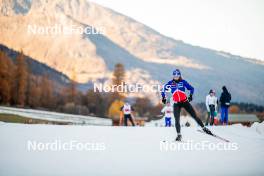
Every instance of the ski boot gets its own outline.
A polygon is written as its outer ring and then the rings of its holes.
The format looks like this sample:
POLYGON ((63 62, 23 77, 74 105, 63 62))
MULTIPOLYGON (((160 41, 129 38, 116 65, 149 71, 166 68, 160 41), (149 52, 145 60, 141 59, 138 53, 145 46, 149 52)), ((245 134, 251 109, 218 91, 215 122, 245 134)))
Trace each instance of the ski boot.
POLYGON ((204 127, 202 128, 204 132, 210 135, 214 135, 212 133, 208 128, 204 127))
POLYGON ((182 135, 180 134, 178 134, 175 140, 176 141, 181 141, 182 139, 182 135))

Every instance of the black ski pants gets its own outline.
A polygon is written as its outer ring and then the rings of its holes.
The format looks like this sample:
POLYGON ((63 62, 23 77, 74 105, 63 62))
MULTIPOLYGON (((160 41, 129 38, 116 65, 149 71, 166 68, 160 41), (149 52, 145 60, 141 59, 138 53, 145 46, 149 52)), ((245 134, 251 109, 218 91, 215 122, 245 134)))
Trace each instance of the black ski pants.
POLYGON ((124 117, 124 125, 127 126, 128 124, 128 119, 130 121, 133 126, 135 126, 134 122, 130 114, 125 114, 124 117))
POLYGON ((187 101, 183 102, 174 103, 174 112, 175 124, 176 130, 178 134, 181 132, 180 120, 180 116, 181 108, 184 108, 195 120, 201 127, 204 127, 204 125, 200 118, 197 117, 196 113, 191 104, 187 101))

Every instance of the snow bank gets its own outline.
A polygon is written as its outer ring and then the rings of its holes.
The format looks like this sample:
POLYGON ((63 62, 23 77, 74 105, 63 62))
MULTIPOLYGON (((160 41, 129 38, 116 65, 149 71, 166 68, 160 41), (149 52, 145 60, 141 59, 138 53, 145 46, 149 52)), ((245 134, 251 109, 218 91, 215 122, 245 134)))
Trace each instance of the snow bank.
MULTIPOLYGON (((65 176, 72 175, 78 176, 97 175, 103 176, 108 175, 112 176, 117 175, 135 176, 148 175, 154 176, 163 175, 194 175, 198 176, 213 175, 264 175, 263 163, 264 153, 264 137, 258 134, 254 128, 238 126, 227 126, 211 127, 212 131, 221 136, 229 139, 232 143, 224 143, 215 138, 196 131, 197 127, 182 128, 184 142, 179 144, 189 144, 189 140, 194 144, 200 144, 207 141, 211 145, 233 145, 237 146, 237 150, 210 150, 208 147, 203 150, 178 150, 161 151, 162 140, 171 141, 175 139, 175 128, 145 127, 118 127, 96 126, 74 126, 36 125, 14 124, 5 123, 5 125, 0 125, 0 175, 18 175, 22 176, 45 175, 61 175, 65 176), (73 141, 83 144, 88 143, 93 144, 93 150, 37 150, 33 151, 28 148, 29 141, 39 144, 55 143, 55 142, 64 144, 73 141)), ((169 142, 168 145, 173 146, 178 143, 169 142)))
POLYGON ((251 128, 255 129, 258 134, 259 132, 259 134, 264 136, 264 122, 260 123, 256 122, 253 124, 252 124, 251 128))
POLYGON ((45 111, 30 109, 17 108, 7 107, 0 106, 0 113, 12 114, 30 118, 46 120, 64 122, 70 122, 76 124, 96 125, 110 126, 112 125, 112 121, 111 119, 107 119, 96 117, 80 115, 67 114, 63 113, 53 112, 49 111, 45 111))

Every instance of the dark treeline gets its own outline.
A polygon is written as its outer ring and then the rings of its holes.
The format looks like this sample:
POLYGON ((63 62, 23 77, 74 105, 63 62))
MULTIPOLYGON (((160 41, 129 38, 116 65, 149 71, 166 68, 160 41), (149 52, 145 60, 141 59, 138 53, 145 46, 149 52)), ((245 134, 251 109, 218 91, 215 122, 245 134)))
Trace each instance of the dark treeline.
MULTIPOLYGON (((32 67, 26 60, 22 50, 15 59, 11 59, 4 51, 0 51, 0 105, 47 110, 74 114, 91 115, 102 117, 108 117, 109 112, 109 108, 113 102, 123 96, 115 93, 104 93, 94 92, 94 90, 89 90, 86 92, 82 92, 77 89, 77 84, 74 80, 74 78, 67 84, 61 84, 53 80, 49 74, 39 75, 32 72, 32 67)), ((135 106, 139 116, 144 116, 158 114, 160 109, 152 106, 148 98, 137 98, 135 101, 135 106)), ((124 69, 122 64, 117 64, 113 76, 113 82, 116 84, 120 84, 124 76, 124 69)))
MULTIPOLYGON (((103 117, 118 116, 120 106, 127 97, 125 94, 115 93, 104 93, 94 92, 94 90, 89 90, 85 92, 82 92, 77 89, 77 84, 74 80, 75 74, 73 71, 73 77, 69 83, 59 83, 52 78, 52 75, 48 74, 36 74, 32 72, 32 65, 27 62, 22 51, 17 55, 15 59, 11 59, 4 51, 0 51, 0 103, 1 105, 27 108, 40 109, 74 114, 91 115, 103 117)), ((148 98, 135 98, 133 105, 136 111, 136 115, 139 117, 145 117, 154 118, 159 115, 162 107, 161 103, 154 106, 148 98)), ((264 111, 264 107, 252 104, 244 103, 232 103, 230 110, 231 113, 254 113, 262 117, 264 111)), ((121 64, 116 64, 113 74, 112 84, 119 85, 124 82, 125 72, 124 66, 121 64)), ((195 107, 200 117, 206 117, 206 108, 204 103, 197 103, 195 107)), ((187 113, 183 111, 182 114, 184 115, 187 113)))
MULTIPOLYGON (((264 112, 264 106, 262 106, 250 103, 245 103, 231 102, 230 111, 232 113, 259 113, 264 112)), ((207 110, 206 109, 205 103, 198 103, 195 105, 199 110, 200 111, 202 112, 207 110)))
POLYGON ((51 76, 47 74, 41 75, 36 75, 31 72, 31 66, 26 62, 24 54, 22 52, 13 60, 6 55, 4 51, 0 51, 0 104, 8 106, 13 106, 27 108, 43 109, 56 111, 69 113, 82 114, 90 114, 103 115, 105 114, 104 109, 97 106, 98 102, 102 106, 106 105, 110 101, 104 95, 90 91, 83 93, 79 92, 76 87, 76 83, 73 81, 67 85, 68 84, 60 84, 51 79, 51 76))
POLYGON ((250 103, 239 103, 235 102, 231 104, 233 104, 233 106, 238 106, 240 112, 243 113, 259 113, 264 112, 264 106, 257 105, 250 103))
MULTIPOLYGON (((264 120, 264 106, 262 106, 250 103, 245 103, 231 102, 231 105, 229 109, 229 112, 235 114, 255 114, 262 120, 264 120)), ((197 103, 195 106, 198 112, 201 117, 206 118, 207 116, 207 112, 205 103, 197 103)), ((218 105, 218 107, 218 113, 220 110, 218 105)))

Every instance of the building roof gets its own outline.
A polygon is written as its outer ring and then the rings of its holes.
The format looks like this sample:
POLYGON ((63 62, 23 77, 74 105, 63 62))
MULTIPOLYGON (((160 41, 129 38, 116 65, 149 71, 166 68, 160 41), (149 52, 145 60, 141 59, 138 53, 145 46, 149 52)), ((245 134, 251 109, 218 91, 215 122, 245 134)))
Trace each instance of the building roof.
POLYGON ((259 121, 258 117, 254 114, 230 114, 228 118, 229 122, 259 122, 259 121))

